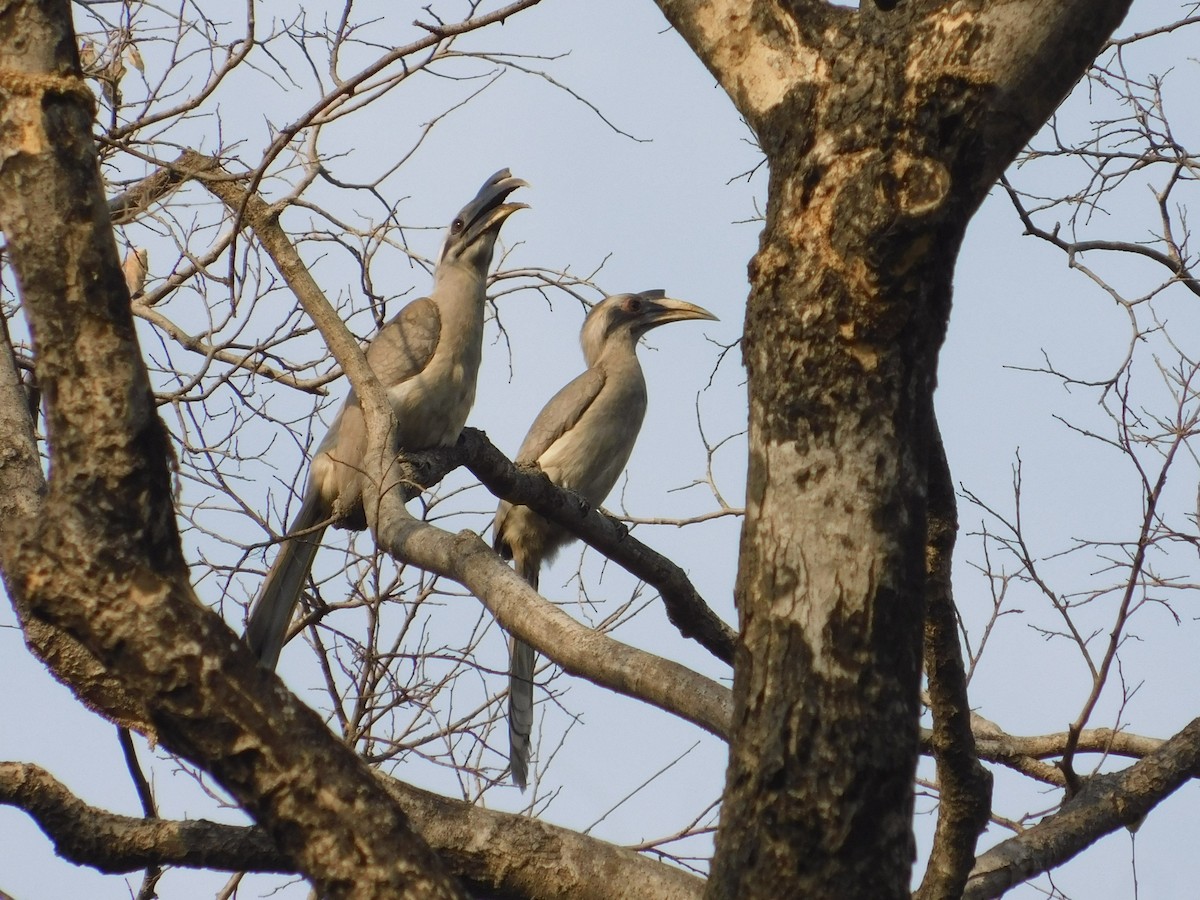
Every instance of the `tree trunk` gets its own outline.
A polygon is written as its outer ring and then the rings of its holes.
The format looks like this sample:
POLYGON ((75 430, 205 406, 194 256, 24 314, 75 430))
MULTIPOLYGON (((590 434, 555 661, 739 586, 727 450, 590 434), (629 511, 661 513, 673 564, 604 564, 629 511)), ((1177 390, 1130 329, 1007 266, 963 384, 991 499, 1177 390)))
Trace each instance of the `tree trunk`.
POLYGON ((908 896, 915 847, 911 831, 925 583, 926 475, 937 359, 948 319, 954 263, 967 223, 991 184, 1078 78, 1129 5, 1119 2, 905 3, 886 13, 865 2, 859 11, 813 2, 659 0, 660 7, 729 93, 757 134, 771 171, 766 223, 751 273, 743 352, 749 376, 749 474, 737 593, 742 635, 736 658, 734 734, 710 897, 886 898, 908 896))
MULTIPOLYGON (((45 394, 51 469, 43 504, 26 487, 25 516, 0 522, 0 567, 20 617, 68 634, 140 703, 117 714, 148 717, 147 728, 169 749, 203 766, 267 829, 277 846, 329 898, 458 898, 466 896, 431 849, 414 833, 402 808, 352 750, 332 736, 320 717, 284 691, 277 680, 260 670, 218 617, 195 600, 176 527, 170 474, 171 444, 156 407, 141 354, 102 187, 92 135, 93 98, 80 73, 66 0, 31 0, 4 4, 0 12, 0 123, 0 225, 18 277, 23 309, 32 333, 38 382, 45 394)), ((97 693, 82 693, 107 710, 97 693)))
POLYGON ((776 180, 762 249, 755 260, 744 351, 750 378, 750 466, 737 595, 743 636, 735 683, 734 735, 721 834, 727 840, 748 822, 779 823, 733 839, 713 878, 718 897, 797 896, 797 874, 805 896, 896 898, 905 894, 915 847, 911 834, 924 596, 925 473, 935 367, 949 307, 952 250, 929 262, 924 280, 895 273, 896 256, 876 252, 896 223, 866 186, 889 178, 887 157, 876 152, 821 176, 809 163, 776 180), (788 860, 781 868, 763 862, 782 851, 788 860), (881 264, 870 268, 861 262, 874 256, 881 264))

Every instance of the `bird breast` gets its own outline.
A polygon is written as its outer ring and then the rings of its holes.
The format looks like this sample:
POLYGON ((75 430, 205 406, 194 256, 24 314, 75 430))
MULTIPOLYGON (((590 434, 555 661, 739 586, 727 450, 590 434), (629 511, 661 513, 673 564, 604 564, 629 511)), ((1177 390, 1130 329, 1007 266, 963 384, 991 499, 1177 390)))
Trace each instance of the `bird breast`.
POLYGON ((481 340, 460 341, 458 348, 447 348, 440 345, 425 369, 389 391, 389 398, 398 420, 398 444, 401 448, 420 449, 455 444, 474 404, 477 378, 481 357, 481 340))

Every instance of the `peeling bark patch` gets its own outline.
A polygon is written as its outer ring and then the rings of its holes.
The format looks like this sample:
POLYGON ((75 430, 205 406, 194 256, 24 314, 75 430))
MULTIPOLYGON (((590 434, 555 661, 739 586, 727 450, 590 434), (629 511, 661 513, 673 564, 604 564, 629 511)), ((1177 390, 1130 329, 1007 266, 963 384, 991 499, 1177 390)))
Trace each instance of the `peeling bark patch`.
POLYGON ((995 177, 1086 64, 1122 10, 1103 8, 1104 24, 1081 12, 1086 4, 989 3, 979 0, 920 6, 884 21, 855 13, 853 27, 833 28, 831 11, 767 1, 702 7, 794 13, 801 43, 817 48, 826 62, 822 82, 799 80, 767 117, 745 101, 750 54, 711 66, 753 125, 770 165, 769 205, 759 253, 752 266, 744 348, 750 395, 750 491, 739 564, 738 600, 744 626, 735 681, 737 725, 710 895, 908 898, 913 848, 911 817, 924 596, 927 444, 937 357, 949 312, 952 268, 966 222, 995 177))
POLYGON ((0 86, 0 118, 4 123, 4 134, 0 142, 0 146, 4 147, 4 163, 20 154, 36 155, 44 151, 47 145, 46 135, 40 124, 40 116, 33 114, 38 105, 35 98, 14 93, 8 93, 0 86))
POLYGON ((904 151, 895 155, 891 160, 892 171, 895 176, 900 213, 911 218, 926 216, 939 209, 949 195, 951 184, 950 174, 940 162, 933 158, 912 156, 904 151))
POLYGON ((782 104, 796 84, 806 82, 823 82, 827 77, 827 67, 822 57, 800 40, 796 22, 790 13, 769 4, 753 4, 746 12, 715 4, 701 7, 696 11, 695 24, 703 40, 714 49, 713 67, 730 74, 732 83, 725 85, 738 105, 749 118, 758 119, 782 104))

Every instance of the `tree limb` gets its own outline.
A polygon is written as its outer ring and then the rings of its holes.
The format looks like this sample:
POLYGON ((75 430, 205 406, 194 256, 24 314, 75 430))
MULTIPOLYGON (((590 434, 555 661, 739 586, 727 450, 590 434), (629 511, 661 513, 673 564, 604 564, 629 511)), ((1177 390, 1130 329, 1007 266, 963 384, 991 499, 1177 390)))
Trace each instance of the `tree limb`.
MULTIPOLYGON (((364 466, 365 472, 392 472, 391 476, 372 483, 364 493, 364 504, 379 547, 397 558, 462 583, 479 596, 506 629, 525 640, 568 671, 678 715, 721 737, 727 736, 730 705, 728 690, 680 665, 625 645, 581 625, 547 602, 512 573, 502 561, 473 534, 454 536, 412 519, 403 506, 415 487, 410 472, 393 458, 381 459, 390 442, 373 432, 365 458, 380 460, 378 467, 364 466), (376 515, 395 487, 400 491, 388 500, 391 516, 376 515)), ((394 426, 394 418, 385 395, 366 362, 363 353, 321 291, 278 222, 278 216, 258 195, 250 195, 227 178, 204 182, 231 210, 244 209, 244 222, 262 244, 343 365, 361 399, 366 388, 378 393, 382 409, 365 409, 369 424, 377 413, 394 426)), ((199 170, 200 161, 188 163, 199 170)))
POLYGON ((538 470, 522 470, 509 461, 478 429, 465 428, 455 448, 463 463, 495 496, 516 504, 527 506, 568 531, 656 589, 660 593, 669 618, 683 636, 695 640, 724 662, 732 664, 736 632, 720 619, 705 602, 682 570, 674 563, 637 540, 622 523, 585 503, 577 495, 557 487, 538 470))
POLYGON ((107 202, 113 225, 118 226, 130 223, 177 187, 202 173, 216 170, 219 161, 186 149, 173 162, 162 165, 153 172, 107 202))
MULTIPOLYGON (((734 632, 711 611, 679 568, 629 536, 625 528, 594 511, 590 516, 569 493, 560 491, 536 476, 524 477, 485 438, 478 440, 474 431, 459 441, 465 464, 490 488, 514 492, 505 498, 531 506, 567 528, 589 543, 601 542, 600 550, 660 590, 670 619, 686 637, 692 637, 725 662, 732 663, 734 632)), ((207 188, 224 202, 231 211, 243 210, 244 223, 253 232, 327 341, 361 398, 367 388, 358 379, 375 382, 360 348, 311 276, 279 222, 277 213, 256 195, 250 197, 213 160, 186 150, 179 162, 194 172, 215 172, 227 177, 203 180, 207 188), (361 360, 363 371, 353 371, 361 360)), ((390 407, 384 404, 390 422, 390 407)))
MULTIPOLYGON (((981 759, 1006 766, 1048 784, 1065 788, 1066 780, 1061 768, 1041 761, 1065 754, 1071 738, 1070 733, 1065 732, 1028 736, 1011 735, 1003 731, 999 726, 976 713, 972 713, 971 720, 977 750, 981 759)), ((1076 753, 1088 753, 1141 759, 1163 746, 1164 740, 1106 728, 1085 729, 1078 734, 1076 753)), ((931 733, 922 730, 923 751, 927 749, 931 733)))
POLYGON ((965 900, 980 900, 1000 896, 1013 886, 1051 869, 1074 856, 1107 834, 1123 826, 1135 825, 1151 810, 1191 778, 1200 777, 1200 721, 1199 717, 1137 763, 1119 772, 1094 776, 1085 780, 1081 791, 1064 804, 1061 809, 1022 833, 999 844, 980 856, 971 874, 964 896, 965 900))
POLYGON ((38 766, 13 762, 0 762, 0 803, 20 808, 29 814, 53 842, 58 855, 78 865, 85 865, 106 873, 126 873, 157 865, 164 865, 232 871, 295 872, 295 865, 277 849, 267 832, 259 828, 219 824, 203 820, 174 821, 117 815, 84 803, 53 776, 38 766))
POLYGON ((330 350, 350 381, 362 404, 371 440, 387 443, 382 431, 395 420, 384 390, 367 364, 364 351, 346 327, 344 322, 325 296, 279 222, 280 211, 269 205, 257 194, 250 194, 216 161, 190 150, 185 150, 179 161, 194 171, 207 189, 222 201, 235 216, 240 214, 242 224, 251 230, 308 315, 318 327, 330 350), (205 177, 210 172, 223 177, 205 177))
POLYGON ((936 763, 940 801, 932 851, 922 883, 914 895, 917 900, 949 900, 959 897, 974 863, 977 839, 987 825, 991 808, 992 775, 979 763, 972 730, 965 672, 957 631, 957 618, 952 594, 951 565, 958 524, 953 482, 936 420, 931 417, 928 487, 927 603, 925 626, 924 658, 934 725, 930 741, 936 763))
POLYGON ((46 488, 26 391, 20 377, 6 319, 0 316, 0 459, 3 463, 0 467, 0 531, 6 522, 33 517, 38 513, 44 500, 46 488))
POLYGON ((11 2, 0 25, 0 56, 7 62, 0 87, 0 226, 7 240, 34 342, 36 373, 45 391, 51 467, 50 489, 39 515, 8 524, 0 535, 0 557, 9 594, 22 613, 69 632, 142 702, 163 745, 204 767, 268 829, 274 841, 329 897, 463 897, 462 893, 364 763, 329 733, 323 721, 262 670, 219 618, 199 603, 191 589, 175 520, 170 472, 171 444, 156 410, 130 310, 92 140, 92 97, 80 76, 69 6, 61 0, 11 2))
POLYGON ((367 472, 390 472, 383 480, 368 478, 363 501, 378 547, 398 559, 460 583, 480 599, 507 631, 530 644, 565 670, 627 696, 634 697, 683 718, 720 737, 728 739, 731 710, 730 690, 682 665, 632 647, 582 625, 540 596, 471 531, 464 531, 454 535, 412 517, 403 506, 403 495, 390 487, 407 482, 391 459, 378 459, 364 466, 367 472), (378 482, 389 488, 381 492, 375 487, 378 482))
MULTIPOLYGON (((47 490, 26 393, 17 368, 7 322, 0 319, 0 461, 0 547, 16 525, 34 520, 42 514, 47 490)), ((70 634, 30 615, 29 607, 13 597, 13 607, 28 647, 44 662, 55 677, 72 688, 84 705, 105 715, 119 725, 139 727, 153 740, 154 734, 144 703, 124 690, 120 683, 83 644, 70 634)), ((4 575, 5 555, 0 552, 0 575, 4 575)))
MULTIPOLYGON (((569 895, 580 900, 615 900, 634 895, 666 900, 687 900, 701 896, 703 879, 623 848, 524 816, 503 813, 443 798, 379 775, 386 789, 400 803, 453 872, 479 893, 492 897, 550 898, 569 895)), ((176 821, 116 815, 84 803, 47 772, 34 765, 0 762, 0 802, 26 811, 54 843, 57 854, 75 863, 111 873, 131 872, 153 865, 233 871, 295 873, 295 866, 259 827, 218 824, 202 820, 176 821)))

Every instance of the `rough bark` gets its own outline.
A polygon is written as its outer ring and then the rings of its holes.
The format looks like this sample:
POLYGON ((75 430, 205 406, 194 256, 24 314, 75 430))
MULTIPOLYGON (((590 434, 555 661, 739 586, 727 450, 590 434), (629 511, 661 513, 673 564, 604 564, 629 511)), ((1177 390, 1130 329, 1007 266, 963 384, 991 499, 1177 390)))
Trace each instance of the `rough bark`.
POLYGON ((268 830, 278 847, 330 897, 463 897, 432 851, 414 835, 403 812, 359 759, 332 736, 321 720, 258 668, 220 620, 196 601, 188 582, 172 504, 169 438, 156 410, 137 340, 91 138, 92 98, 80 77, 68 4, 62 0, 6 3, 0 11, 0 217, 33 339, 38 382, 45 394, 51 468, 47 494, 36 515, 4 524, 0 547, 6 585, 21 616, 67 631, 144 705, 162 744, 207 768, 268 830))
POLYGON ((936 762, 939 793, 938 820, 926 872, 914 900, 951 900, 960 896, 974 862, 976 842, 987 825, 991 809, 992 776, 979 762, 976 750, 951 579, 951 565, 958 528, 958 520, 953 483, 941 438, 934 422, 928 472, 927 606, 925 624, 924 656, 933 726, 930 744, 936 762))
POLYGON ((234 871, 291 872, 295 866, 279 851, 264 830, 197 820, 177 822, 112 814, 86 804, 46 771, 36 766, 3 761, 0 765, 0 802, 26 811, 53 842, 58 855, 78 865, 86 865, 107 873, 126 873, 152 866, 172 865, 234 871))
MULTIPOLYGON (((569 896, 578 900, 620 900, 634 895, 670 900, 691 900, 702 895, 702 879, 620 847, 527 817, 493 811, 437 796, 380 776, 386 788, 420 827, 422 833, 456 875, 477 892, 492 898, 549 898, 569 896)), ((256 872, 295 872, 294 864, 277 849, 264 829, 206 822, 145 819, 113 814, 84 804, 51 775, 35 766, 0 762, 0 802, 26 810, 53 841, 58 854, 71 861, 106 872, 127 873, 152 865, 256 872)))
MULTIPOLYGON (((918 744, 917 697, 926 588, 927 456, 936 359, 949 309, 953 262, 967 221, 996 176, 1069 88, 1128 6, 1128 2, 908 2, 891 12, 838 8, 810 0, 658 0, 755 129, 772 169, 767 224, 751 273, 745 347, 750 397, 750 473, 738 588, 743 634, 737 647, 731 766, 710 894, 717 897, 898 897, 906 894, 911 863, 911 783, 918 744)), ((32 506, 0 524, 0 560, 23 622, 82 648, 86 666, 131 688, 131 713, 173 749, 203 764, 268 827, 280 848, 330 896, 449 896, 455 890, 368 773, 318 720, 243 657, 222 625, 196 604, 187 586, 169 492, 169 441, 153 410, 88 137, 90 97, 75 68, 65 3, 0 3, 0 221, 19 272, 37 347, 39 381, 46 391, 53 472, 47 497, 34 478, 15 500, 32 506)), ((716 734, 728 731, 728 697, 702 683, 692 697, 686 672, 656 668, 603 642, 588 644, 538 607, 471 535, 450 536, 407 519, 386 491, 376 523, 384 541, 403 555, 494 594, 499 618, 530 641, 560 639, 581 672, 598 656, 612 686, 686 714, 716 734)), ((1097 779, 1051 822, 983 857, 971 892, 1039 871, 1196 773, 1194 728, 1122 774, 1097 779)), ((372 409, 372 444, 382 448, 388 413, 355 345, 334 349, 372 409)), ((269 232, 274 211, 238 206, 269 232)), ((27 457, 32 435, 22 430, 10 445, 27 457)))
POLYGON ((734 735, 710 897, 906 897, 914 851, 911 823, 925 583, 926 470, 937 357, 947 321, 954 261, 966 224, 991 184, 1078 78, 1128 7, 1128 2, 912 2, 886 13, 868 5, 854 10, 811 1, 658 0, 663 12, 717 78, 755 131, 771 169, 767 214, 759 251, 752 262, 743 349, 749 377, 749 473, 737 592, 742 637, 735 659, 734 735))
MULTIPOLYGON (((142 369, 119 269, 87 139, 87 115, 68 107, 70 142, 42 142, 49 161, 26 159, 28 147, 9 147, 0 176, 8 201, 0 211, 22 280, 23 298, 35 332, 39 372, 47 383, 54 476, 47 501, 26 403, 10 354, 1 384, 0 412, 17 424, 3 435, 5 458, 19 462, 0 471, 6 489, 2 555, 7 581, 28 632, 77 648, 86 665, 66 671, 59 652, 42 653, 52 671, 74 686, 96 679, 90 705, 205 766, 265 824, 277 847, 254 868, 307 871, 328 896, 435 896, 447 886, 394 805, 361 781, 372 777, 314 716, 244 659, 227 631, 190 596, 172 519, 168 473, 169 449, 142 369), (43 216, 68 228, 81 255, 58 253, 66 237, 32 225, 43 216), (132 485, 143 502, 131 510, 123 491, 132 485), (98 457, 86 448, 98 439, 107 451, 98 457), (63 527, 73 532, 65 541, 52 538, 63 527), (310 775, 316 771, 328 774, 316 785, 310 775), (100 277, 80 279, 85 268, 100 277), (167 637, 190 634, 188 643, 167 637)), ((623 896, 633 883, 666 898, 696 896, 698 879, 618 848, 531 821, 473 809, 393 784, 388 789, 401 808, 420 818, 457 874, 499 896, 623 896)), ((60 845, 75 858, 109 869, 168 862, 220 867, 264 850, 259 836, 238 849, 222 829, 111 817, 61 802, 51 823, 61 830, 74 815, 88 817, 60 845)), ((629 685, 674 685, 685 710, 704 700, 695 716, 720 733, 728 722, 728 691, 716 685, 689 692, 689 682, 637 665, 629 685)), ((223 187, 257 233, 280 237, 273 211, 260 204, 240 204, 246 193, 226 177, 223 187)), ((213 170, 212 161, 184 153, 174 178, 156 179, 136 202, 151 202, 180 180, 213 170)), ((273 248, 305 298, 321 297, 278 239, 273 248)), ((18 109, 6 102, 5 117, 37 129, 37 103, 18 109)), ((75 82, 67 75, 30 82, 29 92, 47 84, 74 91, 75 82)), ((36 778, 20 787, 44 791, 45 782, 36 778)), ((77 106, 88 98, 77 90, 70 98, 77 106)), ((353 361, 357 345, 342 348, 353 361)))

